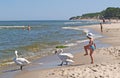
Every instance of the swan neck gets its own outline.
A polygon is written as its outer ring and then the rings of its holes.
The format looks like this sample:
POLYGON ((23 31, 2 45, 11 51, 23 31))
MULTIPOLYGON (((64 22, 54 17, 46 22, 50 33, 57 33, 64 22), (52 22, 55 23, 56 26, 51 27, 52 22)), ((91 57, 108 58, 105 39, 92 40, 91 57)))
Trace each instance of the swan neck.
POLYGON ((15 52, 16 58, 18 58, 17 52, 16 54, 15 52))

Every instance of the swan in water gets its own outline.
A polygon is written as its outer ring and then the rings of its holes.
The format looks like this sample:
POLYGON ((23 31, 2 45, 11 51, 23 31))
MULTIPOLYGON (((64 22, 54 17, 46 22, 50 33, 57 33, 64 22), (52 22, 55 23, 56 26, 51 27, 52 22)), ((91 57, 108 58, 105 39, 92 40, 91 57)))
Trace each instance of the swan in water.
POLYGON ((16 64, 20 66, 21 71, 23 67, 24 66, 30 63, 27 59, 23 58, 19 58, 17 53, 19 52, 15 51, 15 54, 16 56, 13 60, 16 64))
POLYGON ((57 54, 57 56, 61 59, 62 63, 60 65, 62 66, 65 61, 66 65, 68 65, 68 62, 75 62, 71 59, 74 57, 71 53, 63 53, 63 49, 57 49, 56 51, 55 49, 55 54, 57 54))

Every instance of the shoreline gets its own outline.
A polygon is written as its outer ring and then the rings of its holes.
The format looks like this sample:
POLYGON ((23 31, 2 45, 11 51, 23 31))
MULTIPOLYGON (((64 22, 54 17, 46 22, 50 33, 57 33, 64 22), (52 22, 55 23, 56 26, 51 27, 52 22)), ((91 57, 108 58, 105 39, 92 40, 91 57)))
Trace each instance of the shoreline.
MULTIPOLYGON (((31 78, 33 77, 40 78, 40 77, 47 78, 53 78, 53 76, 56 76, 55 70, 59 72, 59 73, 62 71, 58 71, 61 69, 63 72, 67 72, 67 70, 69 70, 74 69, 75 71, 73 72, 76 72, 77 69, 75 68, 77 67, 81 69, 82 67, 86 68, 86 66, 89 67, 89 64, 91 67, 91 69, 93 65, 91 65, 90 62, 89 55, 87 58, 82 56, 83 55, 83 51, 81 52, 78 50, 80 52, 76 53, 75 54, 75 59, 74 57, 75 63, 71 65, 73 66, 69 66, 57 67, 51 69, 50 67, 50 69, 38 70, 31 70, 33 71, 29 70, 26 70, 21 72, 17 72, 16 76, 14 77, 17 78, 27 78, 29 74, 30 76, 31 74, 31 78), (44 77, 44 75, 42 74, 38 76, 37 74, 42 73, 44 73, 45 75, 46 71, 48 76, 49 77, 44 77), (51 75, 49 75, 50 73, 47 72, 52 71, 51 72, 51 75), (83 60, 84 59, 86 60, 83 60)), ((96 56, 100 58, 95 61, 97 62, 95 63, 98 63, 97 65, 99 66, 99 61, 101 61, 102 62, 103 58, 102 60, 100 59, 101 57, 99 55, 99 54, 96 56)), ((95 27, 94 25, 94 28, 92 24, 91 26, 86 26, 81 28, 89 28, 92 29, 90 28, 94 29, 95 27)), ((98 33, 99 28, 97 27, 99 26, 98 24, 96 28, 96 29, 98 33)), ((108 61, 109 61, 109 59, 105 60, 108 61)), ((109 55, 107 57, 111 58, 109 56, 109 55)), ((59 74, 58 77, 59 78, 60 78, 59 74)), ((106 58, 106 56, 103 57, 106 58)), ((111 60, 113 59, 112 57, 111 60)), ((94 64, 94 66, 95 65, 97 64, 94 64)), ((102 39, 104 39, 103 37, 102 39)), ((106 43, 105 41, 104 43, 106 43)), ((102 46, 101 44, 100 46, 102 46)), ((66 78, 66 74, 65 77, 66 78)))
MULTIPOLYGON (((97 49, 96 51, 99 52, 94 54, 96 59, 96 63, 92 65, 91 63, 90 65, 88 61, 89 57, 87 58, 83 57, 82 54, 83 53, 79 53, 75 54, 76 58, 75 57, 76 61, 75 65, 66 67, 67 66, 58 68, 43 70, 35 71, 24 73, 24 74, 22 73, 18 75, 17 74, 15 78, 22 78, 20 77, 24 78, 31 77, 29 76, 30 74, 33 78, 33 76, 37 78, 43 77, 44 78, 52 78, 56 77, 61 78, 79 78, 77 77, 81 78, 85 77, 86 78, 93 77, 91 78, 98 77, 104 77, 115 78, 113 77, 119 78, 120 76, 118 72, 119 70, 120 72, 119 66, 120 68, 120 63, 119 59, 115 59, 117 58, 115 57, 119 58, 117 57, 120 55, 115 55, 114 50, 116 49, 118 50, 115 50, 119 52, 120 47, 110 47, 108 48, 97 49), (82 63, 85 64, 83 59, 85 58, 88 63, 85 65, 80 64, 80 62, 84 62, 82 63), (116 56, 114 57, 110 57, 113 56, 109 53, 108 52, 110 51, 114 53, 112 54, 116 56), (81 56, 83 58, 79 59, 77 58, 81 56), (42 75, 45 73, 46 73, 46 75, 42 75), (115 75, 112 74, 114 73, 115 75), (102 59, 101 57, 102 55, 102 59), (42 74, 40 74, 41 72, 42 74)), ((111 37, 113 41, 116 37, 118 37, 118 35, 116 36, 113 36, 117 33, 119 34, 119 32, 116 32, 114 31, 119 29, 120 29, 119 24, 120 26, 120 24, 117 23, 117 25, 116 24, 104 24, 104 29, 103 33, 100 33, 106 36, 109 36, 101 39, 99 40, 103 41, 101 40, 105 40, 102 42, 110 44, 113 46, 118 46, 120 45, 115 43, 118 43, 119 38, 116 39, 116 42, 111 42, 111 37), (113 28, 113 25, 114 25, 118 27, 113 28)), ((88 28, 96 29, 96 31, 100 31, 98 27, 100 25, 97 25, 92 28, 91 26, 88 26, 88 28)))
MULTIPOLYGON (((33 61, 33 60, 36 60, 41 58, 49 56, 49 55, 53 55, 53 53, 51 53, 51 51, 53 51, 53 47, 49 47, 49 48, 47 48, 47 50, 43 50, 43 51, 41 50, 42 53, 40 53, 39 51, 38 52, 37 51, 35 56, 28 56, 28 57, 25 57, 26 59, 28 59, 28 60, 33 61), (47 50, 49 50, 48 52, 47 50), (47 51, 47 53, 45 53, 47 51), (37 53, 39 54, 37 55, 37 53), (50 52, 49 51, 50 51, 50 52), (42 55, 41 55, 42 54, 42 55)), ((13 66, 14 65, 14 62, 11 59, 10 60, 5 60, 5 61, 3 61, 4 63, 3 64, 0 64, 1 69, 4 69, 5 68, 6 69, 7 66, 9 68, 8 66, 13 66), (13 65, 11 65, 12 63, 13 65)), ((80 43, 86 42, 86 40, 77 40, 78 41, 70 42, 70 43, 65 43, 65 44, 62 44, 63 46, 68 46, 68 47, 75 46, 75 45, 78 45, 80 43)), ((58 45, 54 45, 54 47, 58 45)), ((20 56, 20 57, 24 57, 24 56, 20 56)), ((64 29, 64 27, 62 27, 64 29)), ((68 27, 69 28, 69 27, 68 27)), ((74 28, 73 28, 74 29, 74 28)), ((83 29, 82 29, 83 30, 83 29)), ((60 45, 61 45, 61 44, 60 45)))

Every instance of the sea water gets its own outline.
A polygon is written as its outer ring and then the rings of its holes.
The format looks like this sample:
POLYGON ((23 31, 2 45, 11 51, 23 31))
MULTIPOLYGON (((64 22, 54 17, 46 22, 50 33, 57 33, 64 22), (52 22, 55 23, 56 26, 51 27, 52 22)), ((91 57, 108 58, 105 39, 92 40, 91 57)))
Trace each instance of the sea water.
POLYGON ((52 52, 52 48, 53 49, 58 45, 62 45, 73 46, 75 41, 82 42, 84 42, 86 38, 86 36, 83 32, 83 29, 74 29, 74 27, 88 25, 97 24, 100 22, 94 21, 80 21, 62 20, 37 20, 32 21, 0 21, 0 63, 4 61, 10 60, 14 58, 15 56, 14 51, 17 50, 19 55, 26 57, 35 56, 40 54, 41 56, 47 53, 52 52), (30 28, 32 29, 28 30, 28 26, 32 27, 30 28))

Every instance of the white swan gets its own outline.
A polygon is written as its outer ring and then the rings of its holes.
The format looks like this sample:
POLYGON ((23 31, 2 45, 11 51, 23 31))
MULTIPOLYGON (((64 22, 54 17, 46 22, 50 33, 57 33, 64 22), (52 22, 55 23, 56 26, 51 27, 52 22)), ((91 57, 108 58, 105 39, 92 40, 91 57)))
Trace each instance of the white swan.
POLYGON ((22 67, 25 66, 25 65, 31 63, 29 61, 24 58, 18 58, 18 54, 17 53, 19 52, 15 51, 15 53, 16 57, 12 60, 18 65, 19 65, 21 70, 22 70, 22 67))
POLYGON ((65 62, 67 66, 68 62, 75 62, 71 59, 74 57, 71 53, 63 53, 63 49, 58 49, 55 51, 55 55, 56 53, 57 55, 62 61, 62 63, 60 65, 62 66, 64 62, 65 62))

